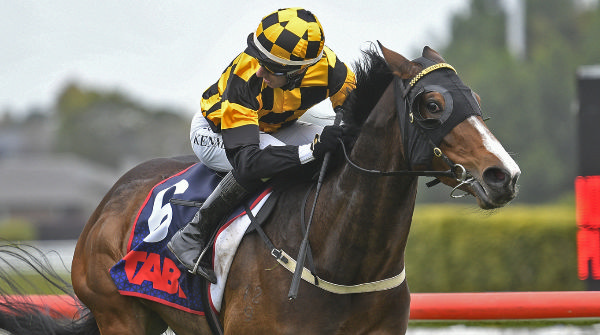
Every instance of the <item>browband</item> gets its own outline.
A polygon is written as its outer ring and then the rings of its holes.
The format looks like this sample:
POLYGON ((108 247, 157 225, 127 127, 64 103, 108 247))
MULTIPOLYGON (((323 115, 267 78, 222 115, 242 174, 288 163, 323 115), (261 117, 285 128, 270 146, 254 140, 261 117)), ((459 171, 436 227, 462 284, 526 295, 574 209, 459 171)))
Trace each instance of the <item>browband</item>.
POLYGON ((439 63, 432 65, 424 69, 412 79, 409 83, 409 87, 413 87, 416 83, 419 80, 424 76, 431 72, 441 68, 448 68, 452 70, 456 73, 456 71, 450 64, 446 63, 439 63))

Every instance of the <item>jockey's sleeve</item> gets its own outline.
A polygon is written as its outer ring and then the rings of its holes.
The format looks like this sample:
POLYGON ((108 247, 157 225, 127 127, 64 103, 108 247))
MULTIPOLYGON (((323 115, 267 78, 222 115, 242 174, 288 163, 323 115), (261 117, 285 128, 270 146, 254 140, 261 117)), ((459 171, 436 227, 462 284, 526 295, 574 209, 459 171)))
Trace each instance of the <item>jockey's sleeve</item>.
POLYGON ((300 161, 298 157, 298 146, 289 145, 283 146, 268 146, 262 150, 256 145, 250 145, 230 150, 226 150, 228 158, 232 165, 234 175, 238 181, 244 186, 256 183, 262 179, 269 178, 278 173, 300 165, 300 161))
POLYGON ((227 156, 233 168, 233 173, 240 183, 245 186, 258 182, 262 179, 269 178, 278 173, 300 165, 312 160, 312 151, 310 153, 311 157, 309 160, 301 159, 300 154, 300 147, 295 145, 273 146, 268 146, 263 149, 259 148, 259 134, 258 127, 254 125, 247 125, 240 127, 224 130, 222 132, 227 156))

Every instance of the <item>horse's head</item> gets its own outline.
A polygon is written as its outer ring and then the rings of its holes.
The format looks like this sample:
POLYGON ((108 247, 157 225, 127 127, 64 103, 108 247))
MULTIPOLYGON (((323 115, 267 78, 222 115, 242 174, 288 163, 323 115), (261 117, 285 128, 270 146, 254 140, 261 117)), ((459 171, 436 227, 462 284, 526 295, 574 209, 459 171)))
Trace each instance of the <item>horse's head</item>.
POLYGON ((424 48, 422 57, 412 61, 380 45, 383 55, 395 77, 396 103, 402 128, 405 156, 411 168, 415 170, 431 169, 440 171, 448 169, 448 164, 457 178, 441 177, 442 182, 452 187, 457 187, 475 196, 481 208, 488 209, 502 207, 513 199, 517 192, 517 181, 521 173, 518 166, 482 121, 479 98, 470 88, 463 84, 453 68, 435 51, 428 47, 424 48))

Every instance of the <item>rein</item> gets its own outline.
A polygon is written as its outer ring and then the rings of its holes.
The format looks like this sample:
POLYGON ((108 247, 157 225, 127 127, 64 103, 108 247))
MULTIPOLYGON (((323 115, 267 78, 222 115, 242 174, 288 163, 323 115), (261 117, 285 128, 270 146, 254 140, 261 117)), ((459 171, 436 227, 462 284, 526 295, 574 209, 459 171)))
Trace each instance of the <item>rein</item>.
POLYGON ((342 143, 342 149, 346 162, 353 168, 361 173, 379 176, 418 176, 441 177, 453 177, 462 182, 466 180, 467 176, 466 169, 460 164, 455 164, 451 162, 449 158, 440 151, 440 157, 444 159, 448 165, 452 167, 451 169, 444 171, 421 171, 407 170, 385 171, 367 169, 360 166, 353 162, 348 155, 344 143, 340 140, 342 143))

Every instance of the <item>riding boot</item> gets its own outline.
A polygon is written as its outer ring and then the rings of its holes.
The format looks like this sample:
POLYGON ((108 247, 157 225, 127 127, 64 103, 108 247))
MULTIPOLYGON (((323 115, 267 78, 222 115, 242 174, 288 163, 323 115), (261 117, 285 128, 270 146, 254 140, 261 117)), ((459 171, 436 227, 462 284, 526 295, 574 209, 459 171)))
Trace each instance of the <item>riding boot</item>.
POLYGON ((178 231, 171 239, 167 246, 180 262, 192 273, 201 275, 215 285, 217 281, 215 273, 210 269, 203 267, 200 261, 201 256, 218 224, 235 206, 249 194, 244 187, 237 183, 232 173, 230 171, 220 182, 212 193, 205 201, 192 220, 185 226, 178 231))

